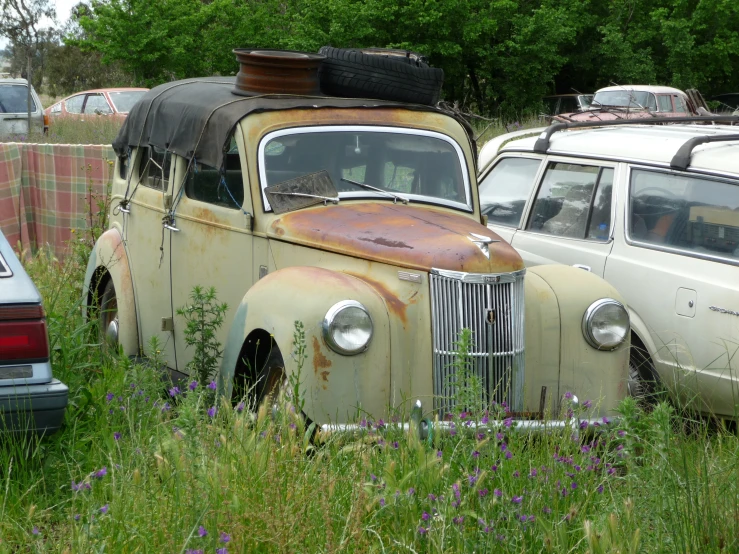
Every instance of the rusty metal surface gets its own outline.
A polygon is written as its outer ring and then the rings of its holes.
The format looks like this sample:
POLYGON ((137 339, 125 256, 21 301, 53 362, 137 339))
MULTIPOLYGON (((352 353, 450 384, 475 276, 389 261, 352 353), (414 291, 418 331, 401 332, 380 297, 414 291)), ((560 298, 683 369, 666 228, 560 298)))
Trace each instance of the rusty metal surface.
POLYGON ((241 67, 237 74, 234 94, 243 95, 271 93, 292 94, 321 95, 318 76, 318 69, 324 56, 319 54, 282 50, 266 50, 234 49, 233 52, 241 67))
POLYGON ((283 215, 274 220, 267 232, 273 238, 407 268, 425 271, 435 268, 478 273, 500 273, 523 269, 524 265, 518 253, 507 243, 490 230, 468 217, 447 211, 437 210, 427 206, 397 205, 390 202, 360 202, 316 207, 283 215), (490 259, 470 239, 470 232, 497 240, 489 245, 490 259))

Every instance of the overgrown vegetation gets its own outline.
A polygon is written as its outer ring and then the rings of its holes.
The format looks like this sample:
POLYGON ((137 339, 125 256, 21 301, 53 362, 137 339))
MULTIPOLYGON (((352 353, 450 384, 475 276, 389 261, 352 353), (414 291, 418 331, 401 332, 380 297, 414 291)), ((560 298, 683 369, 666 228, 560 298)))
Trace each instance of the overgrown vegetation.
POLYGON ((232 75, 238 68, 231 52, 233 48, 282 48, 313 51, 326 44, 341 47, 387 47, 413 49, 426 54, 432 64, 445 69, 445 100, 459 103, 467 111, 505 116, 510 122, 526 108, 536 108, 541 97, 555 92, 592 91, 611 82, 672 85, 681 88, 697 87, 706 95, 739 90, 739 3, 720 0, 693 2, 666 0, 636 3, 630 0, 535 0, 520 2, 478 0, 421 2, 416 0, 270 0, 250 1, 113 0, 95 3, 78 18, 82 30, 75 34, 78 46, 103 54, 103 60, 120 63, 141 84, 151 86, 171 79, 217 74, 232 75))
MULTIPOLYGON (((252 413, 247 402, 212 404, 205 381, 178 390, 163 382, 155 362, 140 364, 110 353, 90 339, 98 334, 80 319, 79 302, 83 268, 75 255, 62 263, 40 253, 27 264, 43 295, 48 313, 55 375, 70 385, 70 403, 63 431, 39 441, 2 437, 0 448, 0 552, 28 551, 37 552, 473 552, 735 552, 739 547, 739 440, 736 435, 678 414, 666 403, 645 414, 631 399, 621 404, 622 421, 598 426, 534 436, 519 432, 505 411, 455 414, 453 431, 421 441, 416 432, 405 433, 393 424, 408 419, 403 405, 387 421, 364 419, 354 436, 319 433, 314 444, 296 407, 283 398, 281 411, 252 413), (479 423, 497 421, 498 431, 489 434, 476 428, 479 423)), ((304 355, 304 336, 298 326, 293 340, 296 359, 304 355)), ((586 416, 591 405, 583 399, 570 416, 586 416)), ((290 383, 290 402, 302 395, 299 379, 290 383)))

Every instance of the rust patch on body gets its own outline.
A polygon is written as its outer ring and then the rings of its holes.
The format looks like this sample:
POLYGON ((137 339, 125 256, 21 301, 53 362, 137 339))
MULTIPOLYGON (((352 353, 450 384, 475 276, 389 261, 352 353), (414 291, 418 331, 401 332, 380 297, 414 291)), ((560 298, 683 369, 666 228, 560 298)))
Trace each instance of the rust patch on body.
MULTIPOLYGON (((325 369, 330 368, 332 364, 330 360, 324 356, 321 351, 320 344, 318 338, 314 336, 313 339, 313 347, 314 351, 313 360, 314 372, 318 375, 320 369, 325 369)), ((325 371, 320 373, 324 381, 327 381, 328 371, 325 371)))
POLYGON ((383 283, 367 276, 349 272, 345 273, 352 275, 365 282, 375 290, 383 299, 390 313, 394 314, 401 320, 404 325, 407 321, 406 314, 407 305, 383 283))
POLYGON ((396 205, 388 202, 372 201, 313 207, 285 214, 273 222, 268 232, 273 237, 311 247, 406 268, 426 271, 435 268, 476 273, 504 273, 524 269, 524 264, 518 253, 506 242, 471 217, 426 206, 408 205, 396 205), (489 245, 490 255, 489 260, 470 239, 470 232, 496 240, 489 245))
POLYGON ((401 248, 412 249, 414 248, 401 241, 394 241, 390 240, 380 237, 372 239, 364 238, 360 238, 359 240, 367 242, 372 242, 379 245, 386 246, 392 248, 401 248))

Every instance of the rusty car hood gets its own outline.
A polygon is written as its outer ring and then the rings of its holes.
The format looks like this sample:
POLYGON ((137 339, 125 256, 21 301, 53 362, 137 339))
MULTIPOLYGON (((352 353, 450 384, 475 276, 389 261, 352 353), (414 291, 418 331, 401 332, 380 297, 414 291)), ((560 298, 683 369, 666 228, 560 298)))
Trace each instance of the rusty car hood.
POLYGON ((321 206, 283 214, 273 221, 267 231, 271 238, 416 270, 428 271, 432 268, 478 273, 503 273, 523 269, 524 265, 518 253, 497 235, 471 218, 427 207, 377 202, 321 206), (470 238, 470 232, 499 241, 489 244, 490 259, 486 257, 481 250, 470 238))

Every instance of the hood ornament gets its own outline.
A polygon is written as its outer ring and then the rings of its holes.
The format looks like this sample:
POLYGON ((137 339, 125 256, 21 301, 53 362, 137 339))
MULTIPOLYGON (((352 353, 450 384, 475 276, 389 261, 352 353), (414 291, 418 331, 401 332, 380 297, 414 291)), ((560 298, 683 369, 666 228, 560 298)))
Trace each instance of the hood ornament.
POLYGON ((470 232, 468 238, 472 242, 477 246, 488 259, 490 259, 489 244, 501 241, 496 239, 470 232))

